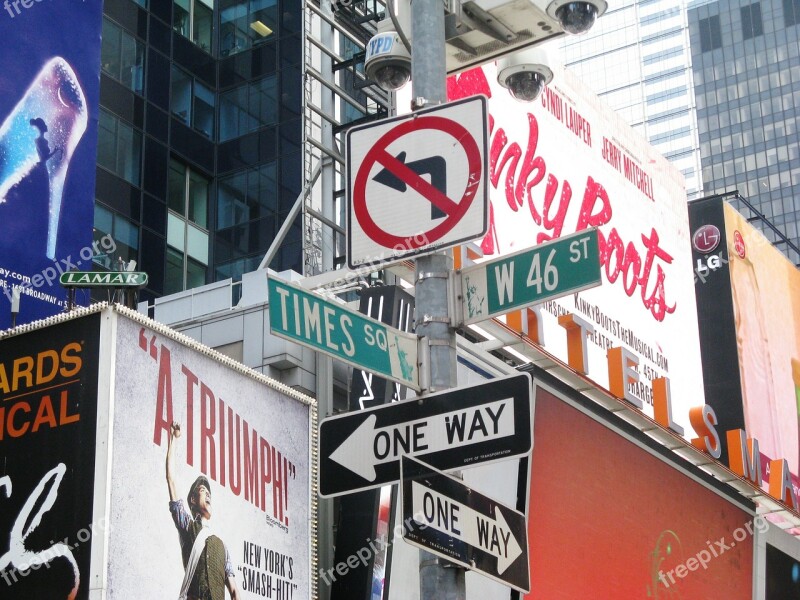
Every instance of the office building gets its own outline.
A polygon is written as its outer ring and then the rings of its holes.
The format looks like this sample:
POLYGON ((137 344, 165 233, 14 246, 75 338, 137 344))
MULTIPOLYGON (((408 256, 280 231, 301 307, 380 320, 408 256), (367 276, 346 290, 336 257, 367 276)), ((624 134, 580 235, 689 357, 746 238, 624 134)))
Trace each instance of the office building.
MULTIPOLYGON (((689 8, 688 14, 703 184, 707 194, 737 190, 797 246, 800 242, 800 145, 798 138, 798 116, 800 102, 800 0, 764 0, 760 2, 720 0, 695 5, 689 8)), ((764 233, 796 263, 800 262, 797 249, 776 241, 775 233, 767 229, 764 233)))
POLYGON ((800 4, 795 0, 770 0, 763 2, 629 0, 611 7, 586 36, 562 37, 560 45, 562 61, 684 173, 689 199, 736 190, 756 207, 754 211, 741 201, 736 206, 762 223, 761 230, 795 262, 800 261, 797 251, 780 240, 785 236, 797 247, 797 209, 794 200, 798 183, 798 150, 793 92, 798 87, 798 49, 797 26, 800 4))
POLYGON ((295 0, 107 0, 104 8, 95 218, 95 239, 111 233, 118 246, 114 254, 98 261, 116 269, 120 260, 135 260, 150 277, 144 300, 228 278, 236 279, 259 266, 299 197, 304 209, 295 215, 269 267, 310 273, 320 268, 323 244, 341 246, 342 221, 331 207, 335 198, 342 198, 342 154, 336 151, 335 136, 346 122, 386 113, 387 102, 381 91, 358 88, 363 77, 350 59, 361 51, 384 7, 379 1, 351 3, 334 12, 330 2, 302 2, 295 0))
POLYGON ((684 174, 689 198, 702 195, 703 183, 701 178, 692 87, 688 30, 686 26, 687 0, 627 0, 611 3, 607 12, 585 36, 563 36, 558 44, 560 55, 553 49, 554 56, 559 58, 630 125, 639 132, 684 174))

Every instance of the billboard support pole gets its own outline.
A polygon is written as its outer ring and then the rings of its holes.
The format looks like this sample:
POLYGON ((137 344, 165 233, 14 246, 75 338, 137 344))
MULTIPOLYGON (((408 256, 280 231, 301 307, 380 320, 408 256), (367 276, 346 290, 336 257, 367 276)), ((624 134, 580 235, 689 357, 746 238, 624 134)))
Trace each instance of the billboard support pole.
MULTIPOLYGON (((440 252, 417 258, 415 290, 416 302, 416 332, 423 345, 420 362, 429 362, 420 368, 420 373, 429 373, 429 381, 422 385, 425 393, 436 392, 453 387, 457 384, 455 331, 448 313, 449 273, 452 269, 452 257, 445 253, 440 252)), ((445 31, 443 6, 439 0, 421 0, 411 3, 412 15, 412 84, 415 109, 430 104, 440 104, 446 102, 445 31)), ((425 551, 419 551, 420 600, 462 600, 466 597, 464 570, 425 551)))

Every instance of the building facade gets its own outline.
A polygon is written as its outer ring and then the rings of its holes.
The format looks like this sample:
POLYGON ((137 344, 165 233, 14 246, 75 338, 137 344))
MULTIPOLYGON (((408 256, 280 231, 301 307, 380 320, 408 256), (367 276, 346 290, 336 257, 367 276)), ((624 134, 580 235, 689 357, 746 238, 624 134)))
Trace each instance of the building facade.
POLYGON ((680 170, 686 179, 687 194, 693 198, 703 191, 692 88, 689 38, 686 23, 687 0, 625 0, 609 4, 609 9, 587 35, 562 37, 560 43, 560 59, 629 124, 642 135, 680 170))
POLYGON ((586 36, 562 37, 560 59, 684 174, 689 199, 737 191, 756 208, 752 212, 745 202, 736 205, 759 221, 766 236, 798 264, 800 255, 791 244, 798 245, 798 208, 795 202, 798 182, 798 151, 795 95, 798 88, 798 48, 797 25, 800 20, 800 3, 796 0, 736 1, 684 0, 627 0, 615 4, 586 36))
MULTIPOLYGON (((721 0, 690 7, 688 15, 703 183, 706 193, 722 193, 737 190, 768 220, 784 233, 796 248, 782 248, 794 263, 800 262, 796 247, 800 242, 800 145, 798 141, 798 114, 800 107, 800 4, 797 0, 764 0, 760 2, 721 0)), ((775 243, 775 233, 767 229, 764 234, 775 243)))
POLYGON ((238 0, 107 0, 104 10, 101 74, 101 101, 94 228, 96 240, 109 233, 117 243, 113 254, 97 260, 108 268, 119 268, 119 261, 137 260, 138 268, 150 274, 148 288, 141 294, 145 300, 228 278, 236 279, 258 267, 303 191, 306 197, 301 215, 295 213, 269 266, 278 270, 291 269, 301 273, 320 268, 323 240, 331 244, 341 221, 330 208, 337 189, 342 189, 342 154, 335 150, 335 135, 346 123, 373 114, 386 114, 386 102, 379 92, 361 91, 357 59, 384 4, 360 1, 335 12, 330 2, 304 4, 295 0, 242 1, 238 0), (304 191, 317 165, 325 173, 304 191), (328 225, 314 224, 312 214, 326 214, 328 225))

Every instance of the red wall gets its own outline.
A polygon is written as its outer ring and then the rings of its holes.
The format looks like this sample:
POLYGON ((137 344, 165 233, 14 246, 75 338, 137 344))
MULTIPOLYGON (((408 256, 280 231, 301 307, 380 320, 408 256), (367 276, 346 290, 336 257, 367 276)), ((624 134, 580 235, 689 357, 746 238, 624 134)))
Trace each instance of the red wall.
POLYGON ((529 524, 531 593, 524 598, 540 600, 570 599, 617 600, 665 598, 749 600, 752 587, 753 537, 745 527, 755 528, 749 515, 706 488, 544 390, 538 389, 536 398, 529 524), (680 564, 686 568, 683 579, 673 572, 674 584, 667 578, 668 586, 658 583, 659 568, 665 575, 680 564), (705 560, 705 570, 696 559, 705 560), (715 541, 729 547, 724 550, 715 541))

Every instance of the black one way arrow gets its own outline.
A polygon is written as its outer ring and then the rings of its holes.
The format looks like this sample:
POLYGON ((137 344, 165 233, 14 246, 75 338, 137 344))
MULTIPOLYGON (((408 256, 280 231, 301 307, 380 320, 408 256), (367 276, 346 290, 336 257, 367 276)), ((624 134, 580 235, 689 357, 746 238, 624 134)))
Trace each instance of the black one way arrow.
MULTIPOLYGON (((396 158, 419 176, 429 175, 431 185, 445 195, 447 194, 446 185, 446 160, 441 156, 434 156, 406 163, 406 151, 398 153, 396 158)), ((407 184, 388 169, 384 168, 372 179, 377 182, 400 192, 406 192, 407 184)), ((445 218, 446 213, 432 203, 431 212, 431 219, 445 218)))

